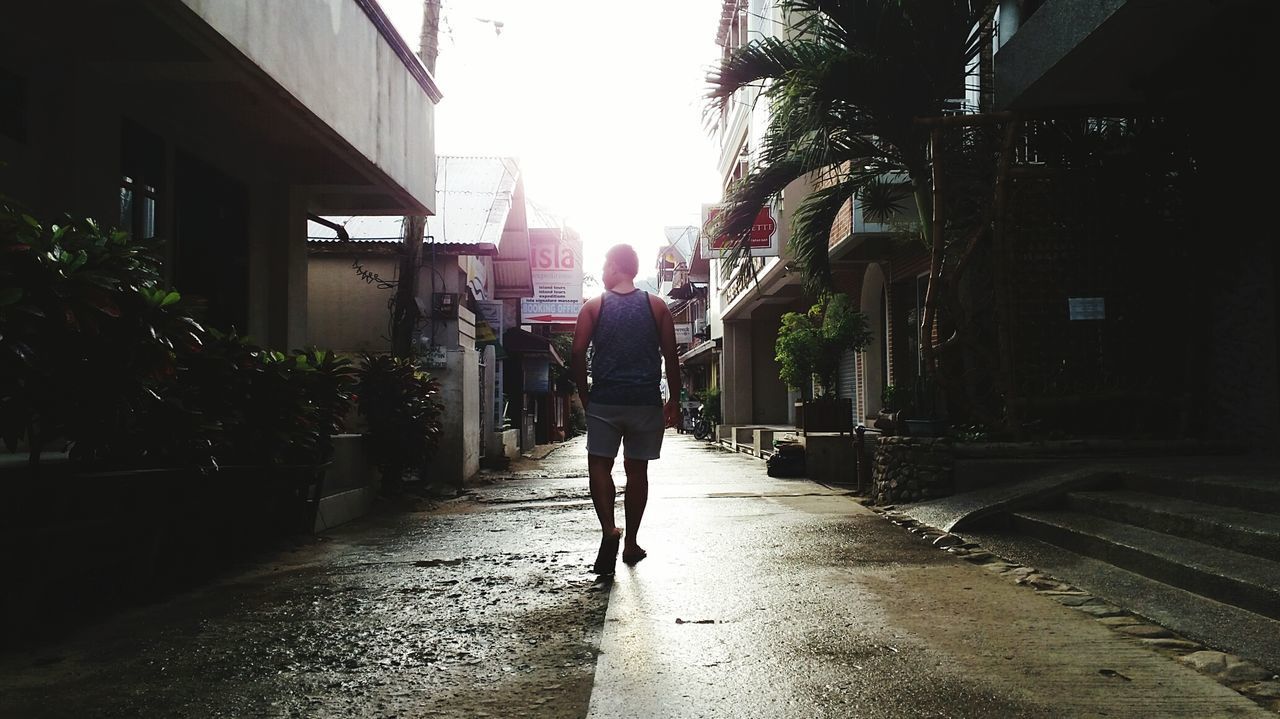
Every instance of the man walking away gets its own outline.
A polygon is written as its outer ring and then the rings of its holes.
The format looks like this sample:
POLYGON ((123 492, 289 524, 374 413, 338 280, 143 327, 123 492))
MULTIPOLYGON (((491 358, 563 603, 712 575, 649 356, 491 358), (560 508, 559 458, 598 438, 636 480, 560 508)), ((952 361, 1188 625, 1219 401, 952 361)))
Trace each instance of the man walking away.
POLYGON ((636 288, 633 282, 640 265, 634 248, 621 243, 607 252, 602 279, 607 291, 585 303, 577 319, 572 356, 573 374, 587 418, 587 444, 590 490, 603 535, 593 572, 605 575, 614 573, 620 541, 626 538, 621 558, 630 566, 647 556, 636 540, 648 497, 648 462, 659 457, 665 428, 675 426, 679 419, 678 400, 681 384, 672 315, 662 300, 636 288), (611 472, 621 443, 627 480, 624 499, 625 533, 617 527, 614 516, 615 490, 611 472), (660 385, 660 356, 664 359, 670 395, 664 407, 660 385), (587 349, 594 343, 588 393, 587 349))

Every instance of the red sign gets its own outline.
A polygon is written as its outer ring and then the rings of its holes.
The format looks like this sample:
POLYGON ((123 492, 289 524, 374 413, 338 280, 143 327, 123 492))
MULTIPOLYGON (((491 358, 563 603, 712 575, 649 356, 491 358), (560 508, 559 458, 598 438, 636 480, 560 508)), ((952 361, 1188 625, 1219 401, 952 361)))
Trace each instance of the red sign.
MULTIPOLYGON (((749 237, 749 247, 753 250, 768 250, 773 248, 774 237, 777 231, 777 224, 771 214, 771 208, 766 205, 761 208, 754 221, 749 237)), ((723 210, 723 206, 704 206, 704 228, 712 225, 716 219, 723 210)), ((723 250, 731 245, 731 240, 727 235, 722 234, 710 239, 710 250, 723 250)))

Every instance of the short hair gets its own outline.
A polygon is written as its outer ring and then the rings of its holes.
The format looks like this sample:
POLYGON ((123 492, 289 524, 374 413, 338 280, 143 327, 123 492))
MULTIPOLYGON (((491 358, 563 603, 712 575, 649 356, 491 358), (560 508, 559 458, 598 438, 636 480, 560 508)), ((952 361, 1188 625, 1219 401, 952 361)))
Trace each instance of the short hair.
POLYGON ((616 269, 633 279, 639 272, 639 258, 634 248, 628 244, 618 244, 607 250, 606 261, 613 263, 616 269))

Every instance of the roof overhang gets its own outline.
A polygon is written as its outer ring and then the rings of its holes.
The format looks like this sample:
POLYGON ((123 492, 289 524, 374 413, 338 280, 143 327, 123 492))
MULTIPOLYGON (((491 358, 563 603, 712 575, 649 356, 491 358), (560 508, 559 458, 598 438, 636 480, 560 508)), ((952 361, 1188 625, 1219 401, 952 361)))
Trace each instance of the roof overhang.
POLYGON ((708 364, 713 361, 715 356, 718 352, 718 346, 719 340, 702 341, 679 357, 680 364, 685 365, 699 365, 708 364))
POLYGON ((549 357, 559 365, 565 365, 564 360, 560 357, 550 339, 519 328, 515 327, 507 330, 503 335, 502 345, 508 354, 537 355, 544 355, 549 357))
POLYGON ((788 262, 784 257, 773 258, 756 282, 733 298, 722 313, 722 321, 746 320, 750 318, 753 311, 765 305, 790 304, 803 295, 803 279, 800 272, 788 269, 788 262))
MULTIPOLYGON (((38 87, 70 96, 86 85, 113 101, 104 118, 117 107, 152 132, 174 139, 179 147, 264 186, 304 188, 309 209, 325 214, 431 214, 434 204, 433 97, 434 81, 393 31, 373 0, 330 2, 319 12, 312 0, 274 0, 270 2, 173 0, 97 0, 77 3, 6 3, 0 31, 0 62, 38 87)), ((89 108, 98 102, 92 94, 77 101, 89 108)))

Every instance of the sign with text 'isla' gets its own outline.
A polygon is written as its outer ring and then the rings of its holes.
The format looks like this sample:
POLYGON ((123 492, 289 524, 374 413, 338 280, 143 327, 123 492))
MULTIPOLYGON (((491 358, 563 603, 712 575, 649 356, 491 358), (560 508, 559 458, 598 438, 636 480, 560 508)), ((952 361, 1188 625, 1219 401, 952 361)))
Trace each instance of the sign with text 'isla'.
POLYGON ((571 324, 575 322, 582 303, 583 270, 581 241, 571 232, 565 232, 559 229, 531 229, 529 237, 530 261, 534 292, 534 297, 521 300, 521 319, 523 323, 544 323, 571 324))
MULTIPOLYGON (((750 247, 749 254, 753 257, 777 256, 780 254, 778 225, 772 214, 772 208, 766 204, 759 211, 753 223, 749 238, 750 247)), ((702 224, 703 252, 706 257, 713 258, 718 256, 726 249, 732 246, 733 240, 721 232, 712 232, 719 229, 715 225, 725 206, 721 204, 703 204, 702 209, 702 224)))

